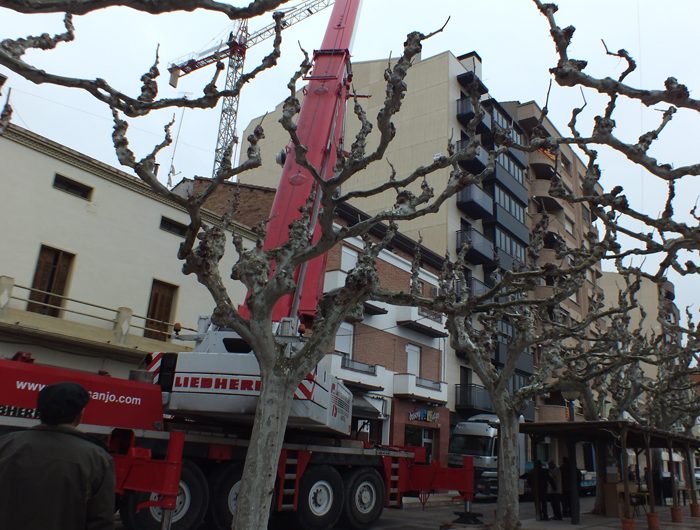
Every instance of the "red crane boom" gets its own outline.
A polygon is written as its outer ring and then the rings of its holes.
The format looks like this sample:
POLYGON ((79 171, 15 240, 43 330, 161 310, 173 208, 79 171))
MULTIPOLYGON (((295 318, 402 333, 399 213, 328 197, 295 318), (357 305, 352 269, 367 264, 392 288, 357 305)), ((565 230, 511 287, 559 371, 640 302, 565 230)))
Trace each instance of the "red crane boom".
MULTIPOLYGON (((311 75, 305 78, 309 81, 297 122, 297 133, 302 144, 307 147, 307 160, 327 179, 332 176, 338 147, 343 143, 343 128, 346 104, 352 76, 349 47, 351 43, 359 11, 360 0, 336 0, 321 48, 314 52, 314 64, 311 75)), ((266 251, 288 242, 288 225, 300 217, 300 209, 318 188, 309 172, 297 163, 294 156, 289 155, 286 159, 271 211, 264 247, 266 251)), ((322 295, 326 260, 325 254, 302 265, 296 272, 297 291, 280 299, 273 310, 273 322, 278 322, 287 317, 298 318, 308 325, 315 316, 318 301, 322 295)), ((315 206, 309 220, 314 242, 320 238, 320 230, 316 226, 320 197, 317 192, 315 206)), ((244 316, 248 316, 247 308, 241 307, 244 316)), ((290 144, 287 149, 290 154, 294 147, 290 144)))

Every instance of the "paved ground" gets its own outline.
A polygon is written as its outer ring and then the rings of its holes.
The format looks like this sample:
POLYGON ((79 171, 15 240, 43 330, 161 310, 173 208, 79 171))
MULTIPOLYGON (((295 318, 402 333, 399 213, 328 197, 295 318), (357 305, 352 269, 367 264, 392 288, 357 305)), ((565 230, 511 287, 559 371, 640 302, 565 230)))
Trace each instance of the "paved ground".
MULTIPOLYGON (((444 506, 430 506, 422 511, 419 504, 414 507, 398 510, 385 510, 380 520, 373 530, 440 530, 455 519, 454 511, 460 509, 460 505, 444 506)), ((524 502, 520 504, 521 521, 523 530, 569 530, 573 528, 591 530, 622 529, 621 522, 619 518, 606 518, 592 515, 589 513, 593 506, 593 497, 583 497, 581 501, 581 521, 579 525, 572 526, 570 520, 558 521, 536 521, 534 514, 534 506, 532 502, 524 502)), ((689 508, 685 506, 683 514, 683 523, 670 523, 670 511, 668 507, 657 507, 660 516, 662 530, 700 530, 700 518, 691 518, 689 508)), ((473 505, 472 511, 483 513, 483 520, 486 525, 494 520, 495 502, 478 502, 473 505)), ((636 530, 647 530, 646 515, 643 513, 636 517, 636 530)), ((488 526, 462 526, 454 525, 454 529, 463 528, 488 528, 488 526)))
MULTIPOLYGON (((408 502, 403 510, 385 509, 380 520, 374 525, 373 530, 441 530, 450 528, 459 529, 470 528, 474 529, 485 528, 494 520, 496 504, 491 501, 483 501, 473 504, 472 511, 482 513, 485 525, 473 525, 469 526, 459 525, 449 526, 456 518, 454 512, 462 509, 462 504, 447 504, 446 497, 431 499, 431 504, 422 510, 418 502, 408 502)), ((581 501, 581 523, 573 527, 569 520, 559 521, 536 521, 534 514, 534 506, 532 502, 520 502, 522 530, 570 530, 574 528, 584 530, 597 530, 622 529, 620 519, 595 516, 589 513, 593 505, 593 497, 583 497, 581 501)), ((669 507, 658 507, 662 530, 700 530, 700 518, 691 518, 689 508, 684 506, 683 515, 683 523, 671 523, 669 507)), ((296 530, 293 519, 278 521, 277 527, 281 530, 296 530)), ((636 530, 647 530, 647 523, 644 513, 636 517, 636 530)), ((118 529, 124 528, 118 525, 118 529)))

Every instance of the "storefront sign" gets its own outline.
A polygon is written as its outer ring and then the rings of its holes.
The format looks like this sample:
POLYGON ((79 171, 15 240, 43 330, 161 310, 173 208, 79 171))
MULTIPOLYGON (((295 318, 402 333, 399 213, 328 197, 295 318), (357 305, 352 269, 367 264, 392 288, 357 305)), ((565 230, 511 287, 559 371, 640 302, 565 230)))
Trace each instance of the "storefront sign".
POLYGON ((439 412, 435 410, 429 409, 416 409, 409 412, 408 417, 409 421, 416 421, 439 422, 439 412))

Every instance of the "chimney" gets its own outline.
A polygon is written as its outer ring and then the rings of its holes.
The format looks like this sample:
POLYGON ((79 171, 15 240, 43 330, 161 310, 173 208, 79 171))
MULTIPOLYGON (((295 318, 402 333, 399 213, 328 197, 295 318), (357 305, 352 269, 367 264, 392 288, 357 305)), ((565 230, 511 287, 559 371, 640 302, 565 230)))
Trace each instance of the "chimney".
POLYGON ((458 57, 459 62, 464 66, 466 70, 474 72, 479 79, 483 78, 482 77, 482 60, 476 51, 472 51, 458 57))

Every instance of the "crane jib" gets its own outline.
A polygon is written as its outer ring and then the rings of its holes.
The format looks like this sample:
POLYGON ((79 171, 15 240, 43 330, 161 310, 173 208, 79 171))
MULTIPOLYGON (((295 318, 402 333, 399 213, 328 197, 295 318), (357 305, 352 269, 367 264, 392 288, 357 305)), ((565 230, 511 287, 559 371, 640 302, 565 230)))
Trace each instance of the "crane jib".
MULTIPOLYGON (((314 64, 297 122, 297 134, 302 144, 307 147, 307 161, 320 171, 323 178, 331 177, 337 154, 337 147, 342 144, 344 119, 350 79, 350 54, 348 49, 352 40, 360 4, 359 0, 336 0, 326 31, 322 48, 314 53, 314 64)), ((314 191, 315 184, 312 176, 295 161, 295 157, 287 156, 270 214, 264 246, 265 251, 287 243, 289 225, 300 217, 300 211, 314 191)), ((295 275, 298 282, 297 293, 288 295, 279 300, 273 311, 273 321, 279 321, 287 317, 300 317, 308 321, 312 319, 323 291, 326 258, 325 254, 307 262, 303 271, 298 270, 295 275)), ((314 241, 318 240, 320 233, 315 223, 319 212, 315 209, 310 220, 314 241)), ((247 317, 247 309, 242 307, 242 314, 247 317)))

